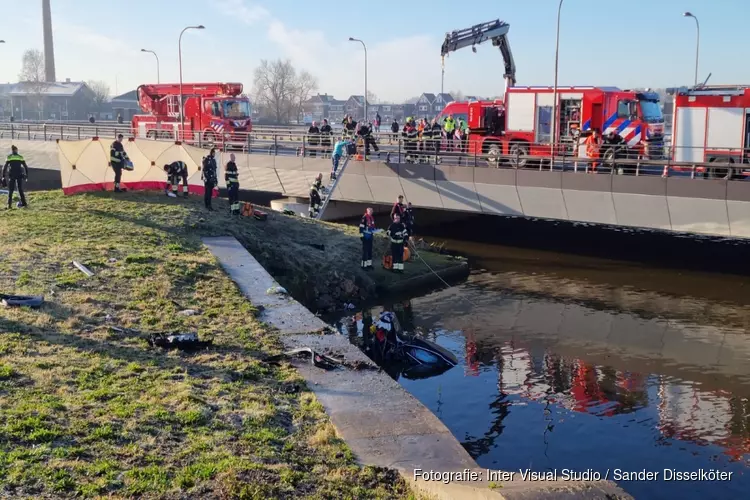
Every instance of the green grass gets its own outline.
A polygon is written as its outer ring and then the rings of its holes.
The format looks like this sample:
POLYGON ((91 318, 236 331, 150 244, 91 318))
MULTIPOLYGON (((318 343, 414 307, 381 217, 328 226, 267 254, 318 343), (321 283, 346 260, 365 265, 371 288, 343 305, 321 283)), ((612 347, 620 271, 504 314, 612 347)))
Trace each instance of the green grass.
MULTIPOLYGON (((41 310, 0 308, 0 496, 42 497, 261 498, 408 498, 412 496, 402 479, 391 470, 357 466, 350 450, 337 436, 324 411, 293 368, 268 366, 259 360, 280 348, 278 336, 255 320, 256 312, 201 244, 201 235, 235 234, 255 252, 268 252, 261 261, 305 258, 294 253, 303 245, 290 243, 293 231, 320 239, 322 233, 336 232, 346 245, 358 245, 356 235, 345 236, 339 227, 277 216, 266 221, 232 220, 221 214, 210 217, 200 210, 198 200, 170 200, 156 195, 130 194, 117 198, 103 193, 66 197, 56 192, 31 194, 29 211, 14 210, 0 215, 0 238, 7 242, 0 257, 0 290, 22 294, 45 294, 46 302, 41 310), (194 331, 214 341, 214 347, 195 355, 150 349, 143 337, 148 331, 194 331), (80 261, 96 274, 91 279, 72 267, 71 260, 80 261), (202 310, 198 316, 177 316, 182 307, 202 310), (303 388, 298 392, 283 390, 291 383, 303 388)), ((295 282, 288 272, 279 277, 286 286, 295 282)), ((309 269, 298 262, 289 269, 309 269)))

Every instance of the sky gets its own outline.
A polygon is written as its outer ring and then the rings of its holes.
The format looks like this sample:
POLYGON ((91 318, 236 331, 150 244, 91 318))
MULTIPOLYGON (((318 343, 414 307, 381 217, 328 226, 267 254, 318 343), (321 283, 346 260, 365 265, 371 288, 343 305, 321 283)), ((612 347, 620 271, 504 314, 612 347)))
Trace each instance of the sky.
MULTIPOLYGON (((441 80, 440 46, 447 32, 499 18, 510 24, 509 38, 517 68, 517 85, 553 85, 557 0, 473 0, 465 4, 453 0, 348 2, 324 2, 293 0, 131 0, 124 2, 93 0, 51 0, 57 80, 105 80, 113 96, 156 81, 155 56, 139 51, 143 47, 159 54, 161 82, 178 82, 178 36, 185 26, 204 24, 206 30, 187 30, 182 39, 183 81, 240 81, 250 93, 254 70, 262 59, 288 58, 298 70, 307 70, 317 77, 320 91, 341 99, 364 92, 364 51, 360 44, 347 41, 350 36, 365 40, 368 57, 368 89, 382 101, 399 101, 428 92, 439 93, 441 80)), ((746 63, 746 47, 750 46, 750 0, 632 0, 625 2, 565 0, 561 15, 559 85, 611 85, 623 88, 691 85, 694 80, 696 36, 695 20, 681 16, 686 9, 698 17, 701 29, 699 80, 712 73, 711 83, 750 83, 750 65, 746 63)), ((0 82, 17 81, 23 52, 29 48, 43 49, 41 1, 0 0, 0 10, 4 15, 0 36, 0 82)), ((498 50, 487 41, 474 53, 468 48, 454 53, 445 60, 444 91, 459 90, 468 95, 491 96, 503 94, 503 62, 498 50)))

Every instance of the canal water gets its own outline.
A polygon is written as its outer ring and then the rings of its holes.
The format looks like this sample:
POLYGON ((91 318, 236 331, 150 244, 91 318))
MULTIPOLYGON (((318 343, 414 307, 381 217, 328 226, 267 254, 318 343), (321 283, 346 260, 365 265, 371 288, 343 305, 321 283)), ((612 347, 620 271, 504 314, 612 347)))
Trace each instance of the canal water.
POLYGON ((660 473, 655 481, 617 481, 624 489, 638 498, 672 498, 693 499, 743 497, 750 488, 750 341, 748 337, 750 290, 745 277, 649 268, 639 264, 482 244, 447 241, 447 248, 468 257, 473 271, 465 284, 368 309, 339 320, 340 330, 360 342, 357 319, 377 314, 384 309, 394 310, 404 331, 420 334, 455 353, 461 364, 435 377, 416 379, 391 371, 401 385, 433 411, 446 425, 482 467, 515 471, 521 469, 594 471, 613 480, 615 468, 628 472, 648 471, 660 473), (682 472, 731 471, 731 481, 668 481, 664 469, 682 472))

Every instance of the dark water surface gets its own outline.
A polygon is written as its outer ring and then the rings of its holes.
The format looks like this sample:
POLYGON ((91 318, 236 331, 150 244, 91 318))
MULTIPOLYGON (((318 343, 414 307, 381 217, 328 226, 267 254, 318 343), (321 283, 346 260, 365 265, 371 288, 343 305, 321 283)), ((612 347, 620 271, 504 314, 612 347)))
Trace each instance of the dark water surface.
MULTIPOLYGON (((660 472, 657 481, 619 481, 620 486, 638 498, 676 498, 691 499, 747 497, 750 483, 750 340, 746 330, 750 320, 750 287, 744 277, 645 268, 636 264, 487 245, 447 242, 450 249, 469 256, 474 271, 466 284, 384 307, 395 309, 404 330, 419 333, 454 352, 462 364, 436 377, 412 381, 393 373, 404 387, 432 410, 450 429, 482 467, 510 470, 594 470, 613 479, 614 470, 660 472), (685 472, 717 470, 733 473, 730 481, 665 481, 664 468, 685 472)), ((341 326, 356 335, 352 317, 341 321, 341 326)), ((378 313, 382 307, 365 310, 365 315, 378 313)))

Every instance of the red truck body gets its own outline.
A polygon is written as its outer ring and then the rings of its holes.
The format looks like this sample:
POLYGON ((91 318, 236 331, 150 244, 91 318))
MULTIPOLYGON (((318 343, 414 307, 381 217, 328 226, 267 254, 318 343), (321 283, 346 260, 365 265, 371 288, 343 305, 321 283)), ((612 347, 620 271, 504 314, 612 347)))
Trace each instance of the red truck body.
POLYGON ((246 141, 246 134, 252 131, 250 100, 242 95, 243 87, 241 83, 198 83, 182 84, 182 91, 184 106, 184 129, 180 119, 180 83, 176 84, 147 84, 139 86, 137 90, 137 98, 142 111, 149 114, 133 116, 132 123, 134 136, 140 138, 182 139, 188 142, 213 144, 227 141, 238 142, 246 141))
MULTIPOLYGON (((730 178, 736 175, 748 175, 747 171, 740 168, 740 164, 750 163, 750 86, 703 86, 696 89, 678 88, 674 94, 674 116, 672 136, 673 158, 676 162, 716 163, 717 167, 697 167, 696 172, 704 173, 709 177, 730 178)), ((671 167, 675 170, 692 170, 692 167, 671 167)))
MULTIPOLYGON (((573 147, 581 134, 596 128, 604 134, 614 131, 623 137, 629 149, 646 158, 659 158, 663 155, 664 135, 664 121, 657 95, 653 93, 622 90, 612 87, 559 87, 557 91, 559 124, 556 128, 554 143, 559 145, 559 155, 566 146, 573 147)), ((554 89, 550 87, 509 87, 502 105, 489 105, 485 102, 469 102, 468 107, 468 125, 470 131, 468 149, 469 154, 487 154, 495 164, 500 155, 531 157, 549 157, 551 153, 554 89)))

